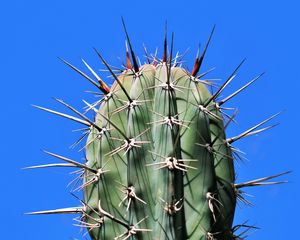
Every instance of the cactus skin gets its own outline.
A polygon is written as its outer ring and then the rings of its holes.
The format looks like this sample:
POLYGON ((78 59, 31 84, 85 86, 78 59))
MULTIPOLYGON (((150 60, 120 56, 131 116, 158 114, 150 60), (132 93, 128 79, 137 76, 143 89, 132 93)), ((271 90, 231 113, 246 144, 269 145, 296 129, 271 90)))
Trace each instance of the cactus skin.
POLYGON ((67 62, 63 61, 97 87, 104 94, 103 98, 94 105, 89 105, 89 109, 94 109, 96 113, 95 121, 91 121, 84 115, 62 101, 58 101, 73 111, 79 118, 71 116, 41 107, 37 107, 88 126, 89 133, 86 145, 86 162, 82 163, 48 152, 47 153, 68 163, 65 164, 49 164, 31 167, 36 168, 59 166, 81 168, 84 183, 79 187, 84 193, 83 206, 31 213, 34 214, 69 213, 81 214, 79 221, 80 225, 88 229, 91 239, 95 240, 106 239, 174 239, 178 240, 189 239, 212 240, 244 239, 244 230, 241 235, 236 235, 235 231, 242 227, 253 228, 244 224, 233 227, 233 221, 237 199, 249 203, 243 196, 242 187, 256 186, 280 183, 283 182, 264 182, 287 172, 239 184, 235 183, 234 157, 235 151, 231 144, 237 140, 266 130, 274 126, 257 129, 263 124, 274 118, 277 114, 233 138, 226 138, 225 128, 233 119, 235 114, 226 121, 221 106, 255 81, 257 77, 225 99, 216 101, 220 94, 235 76, 240 64, 228 78, 226 82, 213 94, 207 89, 207 82, 200 80, 203 75, 198 75, 211 35, 201 56, 198 52, 191 74, 177 63, 178 56, 172 59, 173 35, 169 57, 167 54, 167 42, 165 37, 163 56, 161 60, 154 58, 146 64, 138 66, 127 32, 125 28, 130 50, 126 50, 126 68, 116 75, 96 49, 96 52, 115 80, 110 89, 84 61, 84 63, 95 77, 97 82, 67 62))
MULTIPOLYGON (((233 189, 234 177, 233 161, 229 148, 225 143, 223 121, 220 114, 213 101, 206 107, 211 111, 212 116, 200 108, 211 98, 211 94, 201 82, 197 80, 182 68, 170 66, 166 61, 155 66, 148 64, 141 67, 137 74, 131 68, 124 71, 118 78, 125 91, 121 89, 119 84, 115 83, 111 90, 114 94, 100 106, 96 119, 96 124, 102 129, 114 129, 99 135, 99 131, 94 128, 89 137, 86 152, 88 166, 95 169, 109 170, 109 172, 103 173, 98 181, 88 185, 85 189, 85 201, 90 208, 88 215, 93 215, 93 210, 97 212, 99 200, 102 208, 113 216, 120 219, 124 218, 127 225, 133 225, 143 219, 138 227, 142 229, 151 229, 152 231, 143 231, 137 236, 140 239, 206 239, 207 235, 218 232, 218 239, 225 239, 225 232, 231 231, 232 221, 236 202, 233 189), (134 187, 135 198, 127 195, 129 187, 134 187), (206 143, 210 146, 213 141, 212 151, 205 147, 206 143), (219 210, 225 205, 229 212, 219 210), (129 146, 136 140, 136 145, 129 146), (117 190, 123 187, 123 191, 117 190), (227 214, 221 217, 221 213, 227 214), (126 98, 127 93, 130 99, 126 98)), ((102 228, 96 228, 90 232, 92 239, 111 239, 116 237, 116 233, 123 232, 127 228, 112 220, 105 220, 102 228)), ((88 183, 93 176, 87 173, 85 178, 88 183)), ((88 223, 95 224, 94 218, 87 218, 88 223)))

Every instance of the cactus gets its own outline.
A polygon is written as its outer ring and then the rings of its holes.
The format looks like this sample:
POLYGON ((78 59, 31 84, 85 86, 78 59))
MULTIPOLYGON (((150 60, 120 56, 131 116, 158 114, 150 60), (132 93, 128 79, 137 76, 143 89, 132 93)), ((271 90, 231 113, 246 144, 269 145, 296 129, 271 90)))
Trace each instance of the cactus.
POLYGON ((86 127, 83 136, 88 138, 85 146, 86 162, 81 163, 48 151, 46 153, 65 162, 35 166, 28 168, 61 167, 71 167, 78 168, 79 178, 72 191, 83 190, 84 198, 81 202, 82 206, 30 213, 34 214, 69 213, 80 214, 76 220, 79 226, 86 228, 92 240, 107 239, 204 239, 210 240, 245 239, 248 230, 256 227, 243 224, 232 226, 237 200, 249 205, 244 193, 244 187, 283 183, 266 181, 287 173, 287 172, 242 183, 236 183, 234 165, 235 159, 240 158, 239 150, 232 145, 238 140, 268 130, 274 126, 261 127, 279 114, 274 115, 264 121, 234 137, 227 138, 225 131, 227 127, 234 119, 236 112, 231 115, 223 105, 257 80, 262 74, 256 77, 248 83, 227 97, 220 99, 221 93, 234 78, 243 61, 213 94, 207 88, 215 86, 212 82, 202 79, 210 71, 200 74, 200 69, 214 30, 213 29, 202 53, 198 52, 191 72, 181 67, 181 55, 173 56, 173 34, 169 53, 167 49, 167 39, 165 35, 163 55, 161 59, 154 55, 149 56, 145 48, 147 64, 139 65, 123 22, 127 41, 126 48, 126 63, 121 71, 117 72, 107 63, 99 52, 95 49, 96 53, 107 68, 115 81, 110 88, 87 63, 83 61, 95 80, 66 61, 61 60, 89 81, 99 90, 100 99, 92 104, 86 103, 88 111, 96 111, 95 120, 90 120, 87 116, 61 100, 55 99, 72 111, 77 116, 72 116, 42 107, 36 107, 82 124, 86 127))

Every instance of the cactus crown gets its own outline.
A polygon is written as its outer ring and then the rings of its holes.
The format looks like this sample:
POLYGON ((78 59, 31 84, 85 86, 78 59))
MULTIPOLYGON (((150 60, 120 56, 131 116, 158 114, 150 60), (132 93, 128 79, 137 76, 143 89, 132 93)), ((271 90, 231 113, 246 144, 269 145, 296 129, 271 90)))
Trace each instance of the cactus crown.
POLYGON ((109 71, 115 81, 110 88, 84 60, 83 62, 92 74, 95 80, 64 60, 65 63, 89 81, 100 91, 101 99, 91 105, 87 103, 87 111, 96 111, 96 118, 92 121, 83 114, 61 100, 55 99, 75 113, 76 117, 38 106, 36 107, 80 123, 86 126, 84 137, 88 136, 86 146, 86 162, 81 163, 50 152, 45 152, 65 162, 65 163, 35 166, 30 168, 61 166, 78 168, 82 184, 76 186, 74 190, 84 190, 84 198, 80 207, 68 208, 37 212, 32 214, 63 213, 71 213, 80 214, 79 225, 87 229, 92 239, 206 239, 211 240, 242 239, 247 235, 245 230, 238 231, 242 228, 250 229, 255 227, 244 225, 232 226, 237 199, 249 205, 249 201, 244 196, 244 187, 264 185, 270 183, 265 181, 286 173, 266 177, 243 183, 236 183, 234 165, 235 158, 240 158, 239 151, 232 144, 239 139, 259 133, 272 127, 260 127, 278 114, 276 114, 235 137, 227 138, 225 132, 226 128, 234 119, 236 112, 231 116, 223 105, 258 79, 261 74, 226 98, 220 99, 221 93, 234 78, 243 61, 213 94, 206 88, 213 86, 212 82, 202 79, 209 71, 199 74, 201 66, 214 30, 213 29, 202 53, 198 52, 191 72, 181 67, 182 56, 173 56, 173 34, 169 52, 167 50, 167 39, 165 35, 163 55, 160 60, 156 55, 150 56, 145 49, 147 63, 139 66, 124 24, 128 47, 126 43, 126 62, 123 70, 117 72, 108 64, 96 49, 96 53, 109 71))

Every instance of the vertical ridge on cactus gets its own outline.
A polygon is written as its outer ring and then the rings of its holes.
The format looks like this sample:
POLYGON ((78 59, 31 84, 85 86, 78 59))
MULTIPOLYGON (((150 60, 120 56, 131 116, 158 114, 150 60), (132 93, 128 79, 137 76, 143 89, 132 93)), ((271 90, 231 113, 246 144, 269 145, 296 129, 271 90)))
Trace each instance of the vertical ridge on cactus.
POLYGON ((151 57, 144 46, 147 63, 139 66, 123 18, 122 20, 126 37, 126 54, 125 69, 119 73, 115 72, 96 49, 94 50, 115 81, 110 88, 90 66, 86 61, 82 61, 94 78, 89 76, 65 60, 60 59, 67 65, 86 79, 100 91, 96 94, 103 97, 93 104, 86 103, 88 111, 93 109, 96 113, 95 119, 91 120, 82 113, 60 99, 54 99, 73 112, 76 116, 69 115, 42 107, 33 105, 40 109, 85 125, 83 137, 88 136, 85 147, 87 161, 83 163, 46 151, 46 153, 65 162, 27 167, 31 169, 50 167, 75 167, 79 176, 75 182, 82 177, 82 184, 75 186, 73 190, 83 190, 84 196, 82 206, 35 212, 30 214, 43 214, 66 213, 80 214, 76 224, 86 229, 92 240, 107 239, 191 239, 216 240, 243 239, 248 235, 247 230, 256 227, 245 224, 233 226, 234 216, 237 200, 249 205, 249 201, 245 197, 242 188, 282 183, 267 181, 287 173, 286 172, 242 183, 236 183, 234 163, 239 151, 232 144, 239 139, 259 133, 275 126, 261 127, 279 114, 274 115, 262 122, 236 136, 228 138, 225 132, 228 125, 233 121, 237 111, 232 116, 223 105, 257 80, 262 74, 258 76, 225 98, 219 100, 220 95, 235 77, 244 60, 238 65, 223 84, 213 94, 206 88, 212 84, 201 78, 211 71, 200 74, 200 70, 215 28, 213 29, 201 54, 199 49, 191 72, 181 67, 181 57, 177 54, 173 58, 173 33, 169 53, 167 47, 167 36, 165 36, 162 60, 157 58, 157 53, 151 57))

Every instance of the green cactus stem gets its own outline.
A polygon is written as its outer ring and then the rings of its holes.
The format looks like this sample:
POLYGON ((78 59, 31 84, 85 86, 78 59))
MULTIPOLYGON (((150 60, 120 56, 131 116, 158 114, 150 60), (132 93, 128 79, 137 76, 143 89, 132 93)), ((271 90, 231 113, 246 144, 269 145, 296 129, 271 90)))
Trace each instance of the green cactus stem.
POLYGON ((243 183, 236 183, 235 162, 239 152, 232 144, 238 140, 264 131, 274 126, 260 127, 278 115, 278 113, 235 137, 228 138, 225 132, 227 127, 234 119, 236 112, 231 116, 223 105, 258 79, 260 75, 221 101, 220 96, 223 91, 235 77, 244 60, 237 67, 222 85, 213 93, 208 90, 213 84, 203 78, 209 71, 202 74, 199 73, 214 30, 211 33, 202 54, 198 51, 193 68, 191 72, 181 67, 179 55, 173 56, 173 34, 171 41, 169 54, 167 50, 167 37, 165 37, 163 55, 161 59, 156 56, 149 56, 145 48, 147 63, 139 66, 124 24, 128 46, 126 43, 126 63, 123 70, 115 72, 95 48, 96 53, 107 68, 115 81, 110 88, 84 60, 83 63, 92 74, 92 78, 66 61, 62 61, 85 78, 100 91, 101 99, 93 104, 87 103, 87 111, 96 111, 95 119, 91 120, 84 114, 59 99, 54 99, 73 112, 75 116, 69 115, 42 107, 36 107, 79 123, 85 126, 83 137, 87 137, 85 148, 87 162, 83 163, 46 151, 46 153, 65 162, 35 166, 28 168, 61 167, 77 168, 82 183, 76 186, 74 190, 82 190, 84 194, 82 205, 78 207, 36 212, 30 214, 72 213, 81 215, 77 220, 79 226, 86 228, 92 240, 109 239, 128 239, 151 240, 173 239, 180 240, 187 239, 218 240, 241 239, 246 236, 235 233, 242 228, 255 228, 244 224, 233 226, 234 216, 237 200, 250 204, 244 195, 244 187, 284 183, 266 181, 288 172, 243 183))

